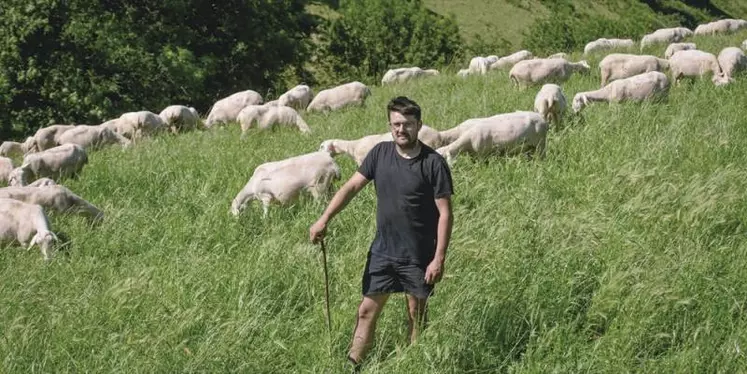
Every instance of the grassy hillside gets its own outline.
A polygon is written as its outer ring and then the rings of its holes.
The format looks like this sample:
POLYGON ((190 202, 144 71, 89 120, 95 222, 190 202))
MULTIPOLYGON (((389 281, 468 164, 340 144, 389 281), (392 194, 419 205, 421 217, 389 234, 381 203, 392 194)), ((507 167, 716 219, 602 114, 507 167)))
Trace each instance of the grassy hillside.
MULTIPOLYGON (((376 340, 365 373, 740 372, 747 366, 743 350, 747 345, 747 323, 744 318, 747 270, 747 242, 745 236, 747 173, 747 76, 733 85, 717 89, 707 80, 673 89, 667 102, 660 104, 591 105, 581 117, 569 117, 562 129, 552 129, 545 160, 459 158, 453 170, 455 185, 455 227, 444 279, 432 301, 431 325, 417 346, 407 347, 402 297, 392 297, 378 324, 376 340)), ((331 358, 324 321, 324 289, 319 250, 308 243, 308 229, 325 205, 306 198, 287 208, 274 207, 265 221, 257 204, 236 220, 228 214, 231 201, 260 163, 316 150, 323 139, 356 137, 386 131, 385 103, 394 95, 405 94, 422 104, 425 123, 442 130, 469 118, 532 108, 535 89, 520 91, 511 87, 504 71, 460 80, 451 73, 395 87, 375 87, 365 108, 304 116, 315 133, 306 137, 288 129, 254 133, 240 141, 238 127, 149 139, 127 151, 113 148, 94 153, 80 178, 63 183, 108 214, 102 226, 92 228, 76 217, 51 214, 53 227, 72 238, 65 252, 46 265, 38 254, 11 247, 0 250, 0 358, 3 372, 230 372, 275 373, 340 372, 351 335, 365 255, 374 232, 375 194, 369 185, 331 224, 328 242, 333 325, 331 358)), ((597 69, 587 76, 577 76, 563 86, 567 97, 599 86, 597 69)), ((746 34, 695 40, 701 49, 714 52, 747 38, 746 34)), ((350 158, 338 157, 345 179, 356 169, 350 158)))
MULTIPOLYGON (((555 14, 545 5, 553 2, 537 0, 424 0, 425 4, 431 9, 442 14, 454 14, 460 27, 463 36, 469 41, 473 40, 475 34, 479 34, 486 42, 499 42, 503 39, 511 43, 514 49, 521 48, 524 35, 536 20, 555 14)), ((652 14, 656 12, 667 14, 679 11, 683 17, 691 17, 709 14, 713 17, 722 18, 729 16, 740 18, 747 18, 747 2, 731 0, 699 1, 687 1, 668 0, 653 2, 614 0, 599 1, 591 0, 569 0, 577 12, 595 16, 602 16, 613 21, 625 16, 630 9, 640 7, 652 14)), ((556 3, 562 3, 567 1, 559 0, 556 3)))

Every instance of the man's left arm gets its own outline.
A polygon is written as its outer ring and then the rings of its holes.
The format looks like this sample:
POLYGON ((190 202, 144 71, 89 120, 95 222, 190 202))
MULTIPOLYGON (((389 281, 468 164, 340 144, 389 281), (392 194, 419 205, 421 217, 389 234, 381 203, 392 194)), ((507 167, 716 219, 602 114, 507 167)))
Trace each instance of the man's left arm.
POLYGON ((437 229, 437 243, 435 257, 434 259, 439 261, 442 265, 445 261, 447 248, 449 244, 452 231, 453 221, 452 213, 451 196, 440 198, 435 200, 439 213, 439 217, 437 229))
POLYGON ((437 232, 436 251, 433 259, 426 270, 425 281, 429 284, 433 284, 440 281, 442 275, 445 262, 447 249, 449 244, 452 232, 453 220, 451 198, 453 190, 451 174, 446 162, 442 160, 442 162, 435 163, 433 171, 434 191, 435 203, 439 213, 439 217, 437 227, 437 232))

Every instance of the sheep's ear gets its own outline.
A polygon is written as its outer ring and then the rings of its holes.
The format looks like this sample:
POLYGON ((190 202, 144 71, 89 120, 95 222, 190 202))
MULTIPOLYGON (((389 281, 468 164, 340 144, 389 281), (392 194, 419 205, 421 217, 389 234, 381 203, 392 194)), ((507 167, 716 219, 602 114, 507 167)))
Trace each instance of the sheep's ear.
POLYGON ((334 143, 330 143, 328 146, 329 152, 334 153, 336 152, 336 150, 333 144, 334 143))

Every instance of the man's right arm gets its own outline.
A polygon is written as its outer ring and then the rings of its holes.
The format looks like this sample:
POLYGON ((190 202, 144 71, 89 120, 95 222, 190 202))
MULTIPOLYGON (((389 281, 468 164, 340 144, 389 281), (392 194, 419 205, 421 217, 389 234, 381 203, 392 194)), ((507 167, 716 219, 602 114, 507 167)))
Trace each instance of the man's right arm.
POLYGON ((362 188, 366 186, 369 182, 360 172, 356 171, 353 175, 335 194, 321 216, 315 224, 310 227, 310 239, 314 244, 325 235, 327 224, 343 209, 362 188))

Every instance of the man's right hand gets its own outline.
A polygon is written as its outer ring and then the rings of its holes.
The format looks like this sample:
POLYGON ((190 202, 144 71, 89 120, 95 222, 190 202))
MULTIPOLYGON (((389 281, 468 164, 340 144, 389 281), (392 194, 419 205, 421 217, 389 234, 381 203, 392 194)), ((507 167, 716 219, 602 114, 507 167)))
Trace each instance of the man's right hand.
POLYGON ((311 226, 309 230, 310 236, 310 240, 314 245, 321 241, 324 237, 326 233, 326 221, 321 218, 311 226))

